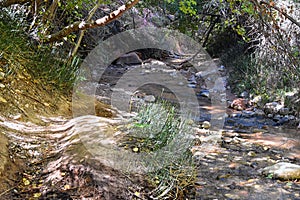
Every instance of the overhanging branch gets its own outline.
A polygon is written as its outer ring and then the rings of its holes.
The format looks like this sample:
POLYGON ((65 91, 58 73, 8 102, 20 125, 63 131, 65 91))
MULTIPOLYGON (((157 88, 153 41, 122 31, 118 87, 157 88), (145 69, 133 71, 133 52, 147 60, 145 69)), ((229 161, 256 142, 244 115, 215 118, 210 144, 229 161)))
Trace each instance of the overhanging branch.
POLYGON ((300 23, 295 19, 289 15, 281 9, 278 7, 274 5, 276 4, 271 4, 267 2, 263 1, 260 1, 260 4, 264 4, 276 10, 283 15, 293 23, 299 27, 300 27, 300 23))
POLYGON ((138 0, 129 0, 126 4, 121 6, 116 10, 105 16, 101 18, 91 22, 85 21, 77 21, 70 25, 65 27, 61 30, 53 34, 44 37, 42 40, 45 43, 49 43, 61 40, 64 37, 68 35, 73 32, 80 30, 84 30, 97 27, 104 26, 118 18, 128 10, 138 3, 140 1, 138 0))

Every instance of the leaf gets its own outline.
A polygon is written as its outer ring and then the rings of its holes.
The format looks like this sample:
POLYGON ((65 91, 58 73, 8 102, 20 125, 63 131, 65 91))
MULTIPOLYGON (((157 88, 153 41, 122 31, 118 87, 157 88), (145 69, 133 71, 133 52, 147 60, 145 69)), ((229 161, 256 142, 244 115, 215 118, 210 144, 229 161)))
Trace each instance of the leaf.
POLYGON ((28 179, 24 178, 22 180, 24 185, 26 186, 30 185, 30 181, 28 179))
POLYGON ((34 193, 34 197, 33 195, 34 198, 39 198, 41 195, 41 193, 34 193))
POLYGON ((68 190, 71 189, 71 186, 67 184, 67 185, 64 186, 64 190, 68 190))
POLYGON ((139 148, 137 147, 135 147, 131 150, 136 153, 139 151, 139 148))

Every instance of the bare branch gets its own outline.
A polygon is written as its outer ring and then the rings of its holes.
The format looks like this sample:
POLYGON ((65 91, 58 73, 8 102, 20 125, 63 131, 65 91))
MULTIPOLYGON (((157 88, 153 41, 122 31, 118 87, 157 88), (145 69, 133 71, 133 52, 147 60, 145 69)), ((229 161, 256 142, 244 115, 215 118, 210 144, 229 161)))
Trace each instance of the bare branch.
POLYGON ((271 4, 267 2, 264 1, 260 1, 260 4, 264 4, 276 10, 287 18, 293 23, 299 27, 300 27, 300 23, 295 19, 289 15, 281 9, 273 4, 271 4))
POLYGON ((101 26, 104 26, 118 18, 128 10, 138 3, 140 1, 138 0, 129 0, 126 4, 121 6, 116 10, 105 16, 101 18, 91 22, 85 21, 79 21, 75 22, 72 24, 53 34, 49 35, 44 38, 42 38, 42 42, 49 43, 60 40, 71 33, 80 30, 84 30, 101 26))

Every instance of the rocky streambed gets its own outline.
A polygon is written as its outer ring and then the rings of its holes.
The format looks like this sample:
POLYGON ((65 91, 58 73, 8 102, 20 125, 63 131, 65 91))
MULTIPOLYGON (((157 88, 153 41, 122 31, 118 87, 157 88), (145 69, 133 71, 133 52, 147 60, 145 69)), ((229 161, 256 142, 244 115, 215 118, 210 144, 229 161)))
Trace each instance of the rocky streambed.
MULTIPOLYGON (((205 84, 204 75, 192 69, 173 66, 160 61, 154 61, 153 65, 121 66, 110 66, 100 81, 93 83, 97 86, 96 98, 106 103, 118 105, 118 101, 111 101, 113 97, 128 103, 123 111, 116 109, 112 110, 99 104, 95 112, 105 113, 104 117, 89 115, 82 116, 71 119, 60 117, 40 117, 44 125, 23 121, 18 118, 1 117, 0 122, 0 157, 1 161, 0 166, 0 199, 162 199, 280 199, 300 199, 299 169, 300 159, 300 144, 299 131, 295 128, 288 128, 282 125, 281 120, 286 116, 280 116, 278 120, 265 114, 260 110, 243 110, 238 111, 231 109, 217 110, 211 101, 211 91, 205 84), (139 105, 145 103, 154 103, 159 99, 165 99, 179 106, 180 101, 172 90, 164 85, 155 83, 138 85, 131 79, 126 79, 126 85, 117 83, 127 70, 140 68, 140 83, 144 83, 143 75, 156 74, 165 74, 182 94, 186 94, 188 89, 192 89, 196 100, 191 99, 190 105, 198 110, 200 114, 192 119, 197 123, 193 128, 195 144, 190 150, 193 154, 194 161, 197 171, 196 180, 192 187, 178 189, 187 190, 182 197, 168 196, 167 189, 161 191, 159 196, 153 195, 153 186, 146 180, 146 176, 139 169, 132 173, 127 173, 120 166, 133 169, 137 166, 129 160, 139 154, 135 152, 125 151, 116 145, 124 127, 139 105), (224 113, 222 129, 210 122, 214 111, 224 113), (119 96, 112 96, 121 91, 131 98, 125 101, 119 96), (179 81, 178 76, 182 76, 186 78, 179 81)), ((221 78, 225 76, 224 68, 220 67, 221 78)), ((220 101, 228 99, 220 94, 220 101)), ((232 102, 231 94, 226 95, 232 102)))

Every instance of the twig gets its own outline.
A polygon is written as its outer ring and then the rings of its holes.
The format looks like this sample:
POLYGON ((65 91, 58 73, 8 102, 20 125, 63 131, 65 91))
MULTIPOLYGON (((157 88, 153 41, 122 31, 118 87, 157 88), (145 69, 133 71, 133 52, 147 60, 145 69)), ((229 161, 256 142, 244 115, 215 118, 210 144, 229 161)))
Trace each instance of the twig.
POLYGON ((8 192, 15 188, 15 186, 13 187, 8 189, 1 193, 0 196, 1 197, 8 192))

